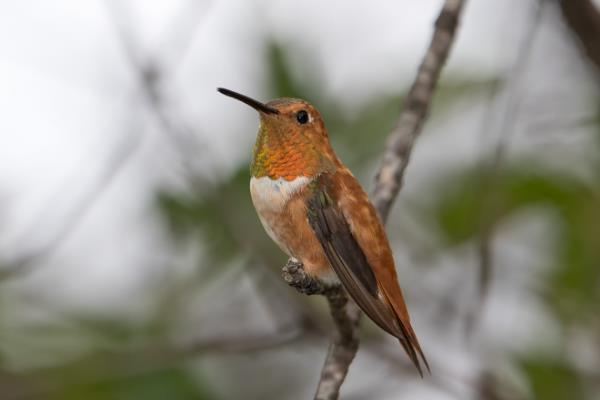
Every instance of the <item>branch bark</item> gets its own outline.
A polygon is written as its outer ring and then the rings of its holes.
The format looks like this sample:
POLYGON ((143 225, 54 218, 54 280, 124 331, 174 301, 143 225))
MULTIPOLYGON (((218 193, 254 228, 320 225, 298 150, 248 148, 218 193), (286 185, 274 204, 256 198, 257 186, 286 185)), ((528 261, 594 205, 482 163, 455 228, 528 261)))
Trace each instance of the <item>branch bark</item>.
MULTIPOLYGON (((442 68, 446 61, 456 34, 460 14, 464 6, 465 0, 446 0, 435 23, 434 33, 414 81, 406 97, 395 127, 390 134, 382 162, 376 175, 371 199, 383 222, 387 220, 390 209, 402 186, 404 172, 408 164, 414 143, 422 130, 442 68)), ((339 398, 339 390, 347 374, 350 365, 358 349, 358 330, 361 312, 353 302, 349 300, 345 291, 339 286, 328 286, 324 283, 311 277, 303 270, 302 265, 290 259, 283 268, 282 274, 285 281, 300 292, 309 295, 319 294, 327 298, 335 326, 335 330, 322 371, 314 400, 334 400, 339 398)))
POLYGON ((596 67, 600 72, 600 12, 594 4, 592 0, 560 0, 560 5, 563 16, 567 24, 579 41, 588 58, 596 67))
POLYGON ((454 39, 460 13, 464 5, 464 0, 447 0, 444 5, 435 23, 434 34, 429 47, 418 70, 417 76, 404 102, 404 107, 388 140, 382 163, 376 176, 374 188, 372 194, 372 200, 383 221, 385 221, 393 203, 403 183, 403 175, 409 161, 415 139, 419 136, 428 113, 435 88, 442 68, 447 58, 454 39))

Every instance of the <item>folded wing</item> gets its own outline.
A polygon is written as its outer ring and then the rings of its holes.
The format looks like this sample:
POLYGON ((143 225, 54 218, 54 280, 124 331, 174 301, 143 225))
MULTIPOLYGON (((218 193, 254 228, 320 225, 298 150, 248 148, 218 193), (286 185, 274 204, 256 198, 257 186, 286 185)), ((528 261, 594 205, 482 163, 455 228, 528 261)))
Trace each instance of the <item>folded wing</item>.
POLYGON ((368 317, 384 330, 398 339, 422 376, 422 370, 417 352, 428 366, 412 329, 408 327, 399 319, 384 290, 382 290, 363 250, 352 231, 351 226, 337 204, 335 197, 335 190, 329 190, 327 184, 317 182, 315 191, 308 201, 307 214, 308 220, 318 239, 326 256, 347 292, 368 317))

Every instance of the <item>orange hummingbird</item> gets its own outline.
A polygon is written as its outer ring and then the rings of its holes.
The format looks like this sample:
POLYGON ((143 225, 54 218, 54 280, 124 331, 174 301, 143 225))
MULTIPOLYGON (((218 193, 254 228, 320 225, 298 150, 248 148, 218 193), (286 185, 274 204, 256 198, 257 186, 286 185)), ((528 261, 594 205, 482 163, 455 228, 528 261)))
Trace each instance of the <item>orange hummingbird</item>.
POLYGON ((410 322, 409 316, 397 278, 392 252, 380 218, 358 181, 338 158, 332 149, 324 123, 316 108, 302 99, 282 98, 263 103, 225 88, 218 88, 219 92, 251 106, 260 114, 260 124, 253 152, 250 187, 252 201, 264 228, 272 240, 293 259, 302 263, 305 271, 310 275, 328 283, 341 283, 351 297, 367 316, 383 330, 397 338, 421 375, 422 371, 419 356, 428 370, 429 367, 410 322))

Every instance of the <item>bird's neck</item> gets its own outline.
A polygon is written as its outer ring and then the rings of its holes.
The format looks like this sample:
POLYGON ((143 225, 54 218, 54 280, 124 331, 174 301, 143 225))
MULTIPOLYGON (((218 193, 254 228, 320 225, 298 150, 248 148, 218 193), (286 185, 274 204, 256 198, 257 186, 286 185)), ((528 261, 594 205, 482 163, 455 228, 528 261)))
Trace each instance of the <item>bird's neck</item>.
POLYGON ((300 177, 313 177, 326 170, 333 168, 333 162, 309 140, 301 134, 287 133, 283 135, 271 134, 261 127, 254 148, 251 169, 252 176, 257 178, 266 176, 272 179, 277 179, 281 178, 290 181, 300 177))

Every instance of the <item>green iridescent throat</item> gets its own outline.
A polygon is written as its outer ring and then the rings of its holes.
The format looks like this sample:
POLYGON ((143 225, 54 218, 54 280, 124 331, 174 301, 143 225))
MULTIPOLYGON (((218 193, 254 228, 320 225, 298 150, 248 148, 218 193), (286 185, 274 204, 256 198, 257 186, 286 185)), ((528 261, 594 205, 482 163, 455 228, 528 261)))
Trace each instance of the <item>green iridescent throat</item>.
POLYGON ((250 172, 253 177, 260 177, 268 175, 268 159, 269 161, 268 153, 267 134, 266 130, 261 122, 255 143, 253 149, 253 155, 250 167, 250 172))

